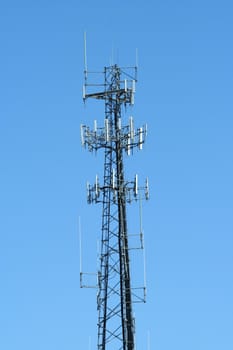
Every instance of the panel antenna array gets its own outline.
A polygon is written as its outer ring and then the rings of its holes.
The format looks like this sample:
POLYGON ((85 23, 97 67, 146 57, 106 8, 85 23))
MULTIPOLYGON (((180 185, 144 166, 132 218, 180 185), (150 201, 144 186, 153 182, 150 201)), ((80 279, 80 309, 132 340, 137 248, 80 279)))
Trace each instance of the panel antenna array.
MULTIPOLYGON (((145 302, 145 286, 133 288, 131 284, 130 255, 130 236, 128 232, 126 209, 127 204, 139 200, 149 198, 149 190, 148 179, 145 180, 145 186, 139 187, 137 174, 131 182, 126 180, 124 174, 124 155, 131 155, 135 149, 142 149, 147 132, 147 125, 134 129, 134 118, 130 115, 127 126, 122 124, 122 108, 134 104, 135 87, 137 79, 137 67, 131 67, 121 68, 117 65, 107 66, 101 74, 103 82, 90 84, 88 80, 97 72, 88 72, 85 62, 85 83, 83 87, 83 97, 84 101, 91 98, 104 101, 105 107, 105 116, 103 126, 99 127, 94 120, 93 130, 88 125, 81 124, 81 140, 82 146, 91 152, 96 152, 100 149, 104 149, 104 167, 102 185, 97 175, 93 184, 87 183, 87 203, 102 203, 102 218, 101 239, 99 259, 99 266, 97 274, 97 297, 98 319, 98 350, 135 350, 135 324, 132 307, 133 302, 145 302), (138 290, 142 289, 143 293, 138 290)), ((143 250, 143 235, 141 227, 139 234, 142 243, 139 248, 143 250)), ((82 278, 83 274, 81 271, 80 276, 82 288, 82 278)))

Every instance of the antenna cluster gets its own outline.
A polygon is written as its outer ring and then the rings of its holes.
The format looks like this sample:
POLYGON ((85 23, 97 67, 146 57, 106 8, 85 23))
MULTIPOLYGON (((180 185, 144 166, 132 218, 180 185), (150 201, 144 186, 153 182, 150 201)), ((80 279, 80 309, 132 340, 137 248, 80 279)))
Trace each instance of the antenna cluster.
POLYGON ((97 122, 95 119, 93 129, 86 125, 82 124, 80 125, 81 133, 81 143, 83 147, 88 149, 91 152, 96 151, 101 148, 110 147, 116 147, 116 142, 120 142, 120 146, 128 155, 132 154, 134 148, 142 150, 145 139, 147 135, 147 125, 136 129, 134 129, 134 120, 131 115, 129 118, 129 123, 126 127, 121 125, 121 119, 118 119, 117 130, 115 127, 107 117, 104 121, 104 127, 97 127, 97 122))
MULTIPOLYGON (((104 185, 100 186, 98 174, 96 177, 95 182, 92 186, 88 181, 86 185, 87 189, 87 204, 96 203, 102 203, 104 199, 100 196, 102 191, 109 189, 113 194, 113 200, 115 204, 117 200, 117 194, 120 189, 119 185, 117 182, 116 171, 113 167, 112 172, 112 179, 111 183, 106 186, 104 185)), ((145 181, 145 186, 139 188, 138 181, 138 174, 135 174, 134 181, 129 182, 125 182, 125 184, 123 188, 125 199, 127 203, 132 203, 130 202, 144 199, 149 200, 149 182, 147 177, 145 181)))

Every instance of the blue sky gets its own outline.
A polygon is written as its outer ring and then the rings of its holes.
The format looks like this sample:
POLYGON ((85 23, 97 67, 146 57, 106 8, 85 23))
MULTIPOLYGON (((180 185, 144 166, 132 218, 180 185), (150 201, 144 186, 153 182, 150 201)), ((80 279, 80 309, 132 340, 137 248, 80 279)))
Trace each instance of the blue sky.
MULTIPOLYGON (((146 305, 135 305, 137 349, 147 349, 147 336, 149 331, 151 349, 197 350, 231 350, 233 346, 233 182, 233 114, 232 95, 233 91, 232 2, 227 0, 217 1, 108 1, 30 1, 2 0, 0 6, 0 41, 1 45, 0 66, 0 266, 0 348, 6 350, 29 350, 96 349, 96 291, 79 289, 79 264, 78 217, 81 216, 84 245, 83 262, 87 269, 96 269, 96 242, 99 236, 101 207, 86 205, 85 180, 93 180, 97 171, 101 175, 103 154, 95 158, 80 148, 79 123, 92 124, 95 118, 100 125, 104 117, 104 106, 90 101, 85 108, 82 102, 83 65, 83 31, 87 31, 88 66, 100 70, 112 60, 121 65, 135 64, 135 48, 139 54, 139 77, 133 113, 137 126, 148 122, 149 134, 144 150, 125 162, 129 175, 137 172, 142 180, 149 175, 151 200, 143 205, 143 222, 146 244, 147 276, 148 297, 146 305)), ((130 225, 134 216, 133 210, 128 212, 130 225)), ((134 267, 140 269, 140 261, 133 260, 134 267)))

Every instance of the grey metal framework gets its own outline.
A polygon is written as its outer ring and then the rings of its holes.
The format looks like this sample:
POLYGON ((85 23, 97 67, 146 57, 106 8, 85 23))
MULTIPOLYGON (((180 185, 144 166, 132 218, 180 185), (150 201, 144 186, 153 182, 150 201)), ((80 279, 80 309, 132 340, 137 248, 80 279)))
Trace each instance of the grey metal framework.
MULTIPOLYGON (((93 98, 104 101, 105 107, 104 127, 98 127, 95 120, 93 129, 81 124, 81 137, 82 145, 92 152, 100 149, 104 149, 104 165, 103 184, 101 185, 97 175, 94 185, 87 183, 87 203, 102 203, 102 227, 99 269, 97 277, 98 339, 98 350, 135 350, 135 323, 132 308, 132 302, 145 302, 145 285, 141 297, 138 288, 132 288, 130 270, 130 249, 126 210, 127 204, 134 200, 149 199, 148 179, 143 187, 138 187, 138 175, 131 181, 126 181, 124 171, 124 154, 130 155, 135 148, 142 149, 147 131, 146 126, 136 129, 134 127, 133 117, 129 117, 128 125, 122 125, 122 109, 134 104, 135 85, 137 80, 137 67, 120 68, 117 64, 105 68, 102 73, 103 81, 97 83, 95 78, 89 83, 89 76, 94 77, 97 72, 85 72, 85 82, 83 90, 83 100, 93 98)), ((142 241, 142 232, 139 233, 142 241)), ((143 249, 143 244, 139 247, 143 249)))

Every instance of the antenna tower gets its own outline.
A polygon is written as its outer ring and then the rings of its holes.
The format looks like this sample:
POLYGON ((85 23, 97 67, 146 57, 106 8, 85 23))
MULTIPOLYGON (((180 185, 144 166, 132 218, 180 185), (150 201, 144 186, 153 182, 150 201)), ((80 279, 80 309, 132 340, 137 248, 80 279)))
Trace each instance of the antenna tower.
MULTIPOLYGON (((137 80, 137 67, 121 67, 114 65, 107 67, 101 72, 87 72, 86 57, 85 49, 85 68, 84 72, 85 80, 83 88, 83 101, 93 98, 104 102, 105 110, 104 126, 98 127, 95 120, 93 129, 83 124, 81 126, 81 143, 88 151, 95 152, 103 148, 104 154, 104 164, 102 185, 97 175, 93 185, 87 182, 87 203, 102 203, 102 216, 101 239, 99 259, 99 266, 97 274, 97 298, 98 320, 98 350, 135 350, 135 323, 132 306, 134 302, 145 302, 146 286, 132 288, 130 264, 130 249, 143 249, 143 232, 140 226, 139 239, 139 247, 130 247, 130 236, 128 231, 126 207, 130 202, 138 200, 141 208, 141 199, 149 199, 148 178, 145 182, 145 186, 139 187, 137 174, 132 181, 126 180, 124 169, 124 156, 132 154, 134 149, 142 149, 147 131, 146 126, 135 129, 133 117, 129 117, 128 125, 123 125, 122 120, 123 109, 134 104, 135 85, 137 80), (97 81, 101 75, 102 82, 97 81)), ((84 273, 80 271, 80 281, 81 287, 88 287, 83 282, 84 273)))

